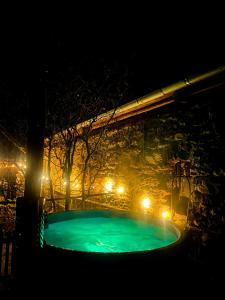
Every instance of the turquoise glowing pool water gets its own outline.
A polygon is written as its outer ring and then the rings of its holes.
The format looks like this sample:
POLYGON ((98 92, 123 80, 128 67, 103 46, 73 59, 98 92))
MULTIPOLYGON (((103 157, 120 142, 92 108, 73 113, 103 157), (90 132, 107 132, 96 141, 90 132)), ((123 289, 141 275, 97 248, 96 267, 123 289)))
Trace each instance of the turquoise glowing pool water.
POLYGON ((60 248, 85 252, 116 253, 121 253, 142 251, 151 250, 167 246, 177 241, 179 237, 178 232, 170 226, 165 225, 138 218, 131 217, 127 214, 120 214, 108 211, 86 211, 82 212, 72 211, 50 215, 48 219, 48 226, 45 230, 45 240, 48 245, 60 248))

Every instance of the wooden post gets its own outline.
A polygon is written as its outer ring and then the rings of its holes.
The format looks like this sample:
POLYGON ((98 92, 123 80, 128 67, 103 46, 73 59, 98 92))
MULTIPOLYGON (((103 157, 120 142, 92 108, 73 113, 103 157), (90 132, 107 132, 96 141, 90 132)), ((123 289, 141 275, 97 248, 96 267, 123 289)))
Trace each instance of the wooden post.
POLYGON ((45 117, 45 88, 43 80, 36 84, 30 83, 28 93, 28 103, 29 107, 27 145, 27 168, 25 178, 25 186, 24 197, 17 199, 16 242, 15 272, 17 273, 18 284, 22 285, 26 281, 25 279, 29 280, 35 272, 36 268, 38 265, 38 259, 42 242, 41 233, 41 215, 40 202, 41 182, 41 178, 43 159, 44 139, 45 117))

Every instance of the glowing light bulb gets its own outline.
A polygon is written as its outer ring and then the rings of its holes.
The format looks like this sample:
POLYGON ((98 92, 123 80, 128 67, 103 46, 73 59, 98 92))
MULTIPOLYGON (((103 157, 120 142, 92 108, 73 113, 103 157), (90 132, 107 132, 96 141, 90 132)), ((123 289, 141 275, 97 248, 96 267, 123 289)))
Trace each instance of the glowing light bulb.
POLYGON ((121 194, 125 192, 123 191, 125 191, 123 186, 119 186, 117 189, 117 193, 121 194))
POLYGON ((113 183, 110 181, 105 184, 105 189, 107 192, 111 192, 113 187, 113 183))
POLYGON ((146 199, 143 199, 142 203, 142 207, 145 209, 147 209, 151 206, 151 202, 149 198, 144 198, 146 199))
POLYGON ((170 219, 171 215, 169 211, 163 211, 162 214, 162 218, 166 219, 170 219))

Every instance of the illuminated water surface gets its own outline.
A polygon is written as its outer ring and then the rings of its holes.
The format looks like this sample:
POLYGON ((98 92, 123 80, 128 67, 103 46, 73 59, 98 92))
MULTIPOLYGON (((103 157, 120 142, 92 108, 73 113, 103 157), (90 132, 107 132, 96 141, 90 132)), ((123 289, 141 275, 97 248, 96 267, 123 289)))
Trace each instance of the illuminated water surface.
POLYGON ((63 214, 52 223, 50 223, 45 231, 45 240, 47 244, 62 248, 88 252, 99 252, 108 253, 112 252, 116 253, 149 250, 163 247, 173 243, 179 238, 174 231, 165 227, 130 218, 117 216, 110 216, 102 214, 93 214, 81 213, 73 218, 65 219, 63 214))

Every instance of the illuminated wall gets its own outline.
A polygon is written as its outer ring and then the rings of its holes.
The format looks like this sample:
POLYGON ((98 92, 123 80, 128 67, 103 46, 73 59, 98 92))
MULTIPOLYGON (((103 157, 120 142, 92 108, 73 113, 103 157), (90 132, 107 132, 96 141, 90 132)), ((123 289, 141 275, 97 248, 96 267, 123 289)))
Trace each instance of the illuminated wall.
MULTIPOLYGON (((222 112, 218 109, 217 102, 220 98, 220 91, 214 91, 192 96, 178 96, 175 103, 120 122, 110 126, 98 146, 89 163, 87 180, 86 185, 90 185, 91 178, 97 176, 90 193, 99 193, 106 192, 105 187, 108 180, 112 182, 111 192, 116 192, 119 187, 123 187, 124 191, 119 195, 104 200, 111 205, 122 209, 142 210, 142 200, 148 196, 152 202, 148 212, 158 215, 163 214, 166 209, 171 209, 171 199, 174 216, 186 216, 188 201, 190 206, 189 215, 189 221, 191 226, 203 227, 215 230, 215 223, 222 222, 223 217, 222 213, 224 190, 224 158, 225 151, 224 134, 221 130, 222 112), (176 169, 179 161, 181 170, 176 169)), ((85 153, 82 143, 78 142, 75 154, 73 173, 71 179, 72 185, 72 195, 79 194, 82 169, 85 153)), ((53 156, 52 172, 55 189, 64 194, 62 173, 53 156)), ((98 137, 98 131, 92 137, 93 143, 98 137)))

